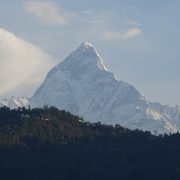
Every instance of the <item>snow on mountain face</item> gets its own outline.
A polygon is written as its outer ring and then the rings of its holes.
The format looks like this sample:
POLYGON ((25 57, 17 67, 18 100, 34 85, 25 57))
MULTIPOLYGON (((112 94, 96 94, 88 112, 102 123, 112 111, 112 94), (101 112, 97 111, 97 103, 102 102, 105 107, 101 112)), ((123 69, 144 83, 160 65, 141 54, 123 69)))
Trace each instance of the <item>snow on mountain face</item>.
POLYGON ((107 124, 118 124, 131 129, 136 129, 147 130, 153 132, 164 133, 175 132, 180 129, 180 110, 175 108, 170 107, 168 108, 158 103, 153 103, 149 102, 131 85, 122 81, 117 80, 113 73, 108 71, 99 55, 92 45, 86 42, 85 41, 77 50, 73 52, 62 62, 51 70, 43 83, 34 95, 30 100, 31 107, 41 107, 47 104, 50 106, 55 106, 60 109, 64 109, 74 114, 82 116, 86 120, 92 122, 101 122, 107 124))
POLYGON ((4 99, 2 100, 0 100, 0 107, 7 106, 8 106, 8 100, 4 99))
POLYGON ((1 100, 0 103, 0 107, 6 106, 12 109, 15 109, 19 107, 27 107, 28 105, 28 101, 30 101, 26 98, 22 97, 10 97, 12 98, 8 100, 8 99, 1 100))

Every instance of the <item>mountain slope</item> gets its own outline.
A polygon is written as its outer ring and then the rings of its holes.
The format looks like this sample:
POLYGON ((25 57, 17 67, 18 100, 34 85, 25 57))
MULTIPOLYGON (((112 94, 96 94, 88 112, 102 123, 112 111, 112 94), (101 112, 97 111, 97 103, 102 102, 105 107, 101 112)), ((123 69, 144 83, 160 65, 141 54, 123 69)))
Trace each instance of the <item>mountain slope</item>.
POLYGON ((0 109, 0 179, 3 180, 93 180, 107 180, 111 179, 136 180, 180 180, 180 161, 179 157, 180 147, 180 133, 171 135, 155 136, 147 132, 136 130, 132 131, 118 126, 113 127, 96 123, 88 123, 81 120, 76 116, 64 111, 61 111, 53 107, 49 108, 45 107, 42 109, 37 108, 33 109, 21 109, 11 110, 5 107, 0 109))
MULTIPOLYGON (((174 112, 177 116, 175 122, 173 119, 174 115, 160 111, 162 105, 149 102, 131 85, 122 81, 117 80, 114 74, 108 71, 99 55, 92 45, 85 41, 77 50, 73 52, 62 62, 53 68, 48 74, 44 82, 43 83, 30 100, 31 107, 41 107, 45 104, 58 107, 60 109, 64 109, 76 115, 80 115, 86 120, 93 122, 101 121, 102 123, 109 124, 118 124, 131 129, 135 129, 148 130, 154 133, 156 131, 159 133, 177 132, 175 131, 179 130, 177 123, 180 118, 180 113, 179 109, 174 112)), ((171 111, 174 111, 173 107, 171 111)))

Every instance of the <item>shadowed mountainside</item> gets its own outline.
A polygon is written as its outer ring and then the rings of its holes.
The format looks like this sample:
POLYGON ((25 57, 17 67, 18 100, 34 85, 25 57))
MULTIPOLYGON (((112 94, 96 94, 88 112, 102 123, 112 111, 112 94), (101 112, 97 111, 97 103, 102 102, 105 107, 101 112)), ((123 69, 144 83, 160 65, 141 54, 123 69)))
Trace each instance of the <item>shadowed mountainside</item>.
POLYGON ((53 107, 50 108, 46 107, 42 109, 29 109, 21 108, 14 110, 5 107, 0 109, 0 179, 7 180, 37 180, 41 179, 46 180, 79 180, 120 179, 127 180, 131 179, 138 180, 157 180, 161 179, 166 180, 178 180, 180 177, 180 135, 177 133, 169 136, 165 135, 156 136, 152 135, 148 132, 144 132, 137 130, 131 131, 118 125, 114 127, 97 123, 92 124, 84 121, 82 119, 67 112, 59 110, 53 107))

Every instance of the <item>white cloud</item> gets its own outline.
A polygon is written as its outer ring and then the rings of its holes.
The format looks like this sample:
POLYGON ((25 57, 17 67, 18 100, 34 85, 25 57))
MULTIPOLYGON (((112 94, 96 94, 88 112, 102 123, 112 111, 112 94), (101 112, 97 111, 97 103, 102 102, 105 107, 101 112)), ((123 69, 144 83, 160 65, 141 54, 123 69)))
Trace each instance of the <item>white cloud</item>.
POLYGON ((24 89, 27 85, 32 86, 37 88, 37 87, 41 81, 42 81, 46 74, 48 70, 52 67, 53 63, 53 60, 39 48, 24 40, 17 37, 12 33, 3 29, 0 28, 0 82, 1 86, 0 91, 0 96, 7 93, 12 93, 12 95, 17 95, 12 91, 18 87, 19 90, 24 89))
POLYGON ((141 26, 141 23, 137 21, 133 20, 128 20, 127 23, 134 26, 141 26))
POLYGON ((47 0, 42 1, 40 0, 29 0, 24 3, 24 7, 25 11, 34 15, 40 19, 44 24, 51 25, 63 25, 68 24, 69 20, 73 15, 66 12, 65 10, 61 9, 57 3, 47 0))
POLYGON ((116 32, 108 31, 103 34, 103 38, 106 40, 126 40, 132 38, 133 38, 142 34, 143 32, 141 29, 137 28, 131 28, 126 31, 122 32, 116 32))
POLYGON ((83 22, 90 24, 92 24, 97 25, 102 24, 106 22, 106 20, 102 19, 98 19, 94 20, 96 19, 92 20, 87 20, 87 19, 83 22))

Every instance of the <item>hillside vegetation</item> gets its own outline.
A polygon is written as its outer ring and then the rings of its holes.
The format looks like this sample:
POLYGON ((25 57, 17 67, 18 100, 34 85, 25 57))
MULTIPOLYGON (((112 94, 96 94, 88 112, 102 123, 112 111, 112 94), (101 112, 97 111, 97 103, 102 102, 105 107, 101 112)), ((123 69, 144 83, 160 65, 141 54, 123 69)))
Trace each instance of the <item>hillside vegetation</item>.
POLYGON ((114 180, 118 179, 127 180, 180 180, 180 137, 179 133, 171 135, 165 135, 155 136, 148 132, 144 132, 137 130, 131 131, 118 125, 114 127, 97 123, 92 124, 85 121, 81 118, 64 111, 61 111, 53 107, 45 107, 41 109, 30 109, 20 108, 16 110, 11 110, 6 107, 0 108, 0 179, 5 180, 94 180, 114 180))

